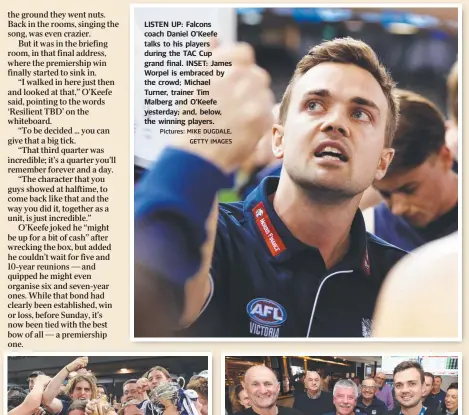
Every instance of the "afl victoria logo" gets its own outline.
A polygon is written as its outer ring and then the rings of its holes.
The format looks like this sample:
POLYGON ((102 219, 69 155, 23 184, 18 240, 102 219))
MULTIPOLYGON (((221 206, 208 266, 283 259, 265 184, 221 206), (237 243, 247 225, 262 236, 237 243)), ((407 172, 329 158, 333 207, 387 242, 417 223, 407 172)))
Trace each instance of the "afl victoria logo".
POLYGON ((260 209, 257 209, 256 213, 256 217, 261 217, 263 214, 263 210, 259 208, 260 209))
POLYGON ((262 325, 271 326, 279 326, 283 324, 287 319, 287 315, 286 311, 283 306, 272 300, 267 299, 263 298, 258 298, 249 302, 247 306, 247 312, 250 317, 252 321, 262 325))

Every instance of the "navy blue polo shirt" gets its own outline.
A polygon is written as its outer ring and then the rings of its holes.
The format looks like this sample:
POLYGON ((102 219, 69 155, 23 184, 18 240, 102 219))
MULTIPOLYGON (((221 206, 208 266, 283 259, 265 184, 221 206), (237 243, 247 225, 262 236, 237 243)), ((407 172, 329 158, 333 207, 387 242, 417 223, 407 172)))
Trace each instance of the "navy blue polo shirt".
POLYGON ((387 413, 388 411, 386 404, 381 400, 379 398, 373 397, 373 399, 370 405, 368 406, 365 405, 362 397, 357 398, 357 403, 356 408, 357 408, 363 413, 367 415, 383 415, 387 413))
POLYGON ((383 202, 374 208, 374 234, 383 239, 407 251, 411 251, 427 243, 448 235, 458 230, 458 205, 454 206, 451 210, 423 228, 417 228, 412 225, 402 217, 393 214, 387 205, 383 202))
MULTIPOLYGON (((212 293, 201 315, 191 326, 178 332, 179 336, 211 337, 358 337, 371 335, 371 321, 378 292, 387 273, 405 252, 366 232, 362 213, 358 210, 352 223, 350 249, 342 261, 331 269, 327 269, 318 249, 304 244, 293 236, 277 215, 269 198, 276 190, 279 178, 267 177, 243 202, 220 204, 216 239, 211 268, 212 293)), ((140 248, 135 250, 135 260, 145 262, 146 267, 171 280, 183 282, 197 271, 200 265, 199 244, 204 241, 205 223, 214 196, 206 189, 215 187, 213 183, 223 183, 211 164, 195 156, 171 148, 165 152, 149 174, 141 182, 136 197, 136 243, 140 248), (174 177, 176 166, 182 172, 189 167, 183 178, 174 177), (206 211, 202 213, 202 203, 206 211)))

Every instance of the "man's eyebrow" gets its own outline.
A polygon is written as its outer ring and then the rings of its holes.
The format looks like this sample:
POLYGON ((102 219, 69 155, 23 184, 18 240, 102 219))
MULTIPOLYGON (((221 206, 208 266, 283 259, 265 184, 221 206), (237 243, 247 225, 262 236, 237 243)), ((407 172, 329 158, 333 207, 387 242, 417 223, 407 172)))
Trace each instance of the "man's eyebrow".
POLYGON ((331 95, 330 91, 326 89, 315 89, 317 90, 312 90, 308 91, 305 93, 305 97, 312 96, 330 97, 331 95))
POLYGON ((354 97, 349 101, 351 102, 360 105, 370 107, 374 109, 379 113, 380 113, 380 111, 377 105, 372 101, 362 97, 354 97))

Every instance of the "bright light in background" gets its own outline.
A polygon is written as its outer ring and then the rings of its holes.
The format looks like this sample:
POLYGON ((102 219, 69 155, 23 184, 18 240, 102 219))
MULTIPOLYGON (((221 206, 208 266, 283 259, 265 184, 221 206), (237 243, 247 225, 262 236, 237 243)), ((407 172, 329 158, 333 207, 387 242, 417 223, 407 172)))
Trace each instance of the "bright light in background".
POLYGON ((261 23, 262 19, 262 14, 257 11, 253 10, 248 12, 241 15, 241 19, 242 23, 249 25, 257 25, 261 23))
POLYGON ((391 23, 387 25, 386 26, 387 31, 393 34, 402 35, 411 35, 415 34, 419 31, 418 27, 408 23, 391 23))
POLYGON ((130 371, 126 368, 122 368, 118 371, 121 373, 130 373, 130 371))

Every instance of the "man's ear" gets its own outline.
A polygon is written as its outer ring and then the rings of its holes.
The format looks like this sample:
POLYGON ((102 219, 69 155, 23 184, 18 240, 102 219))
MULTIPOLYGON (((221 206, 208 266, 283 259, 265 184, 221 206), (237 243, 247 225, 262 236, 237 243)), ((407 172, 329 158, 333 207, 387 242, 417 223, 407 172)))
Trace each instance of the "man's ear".
POLYGON ((282 125, 278 124, 274 124, 272 128, 272 150, 275 157, 279 160, 283 158, 284 154, 284 128, 282 125))
POLYGON ((385 175, 391 163, 395 153, 395 150, 391 148, 384 148, 381 155, 378 163, 376 172, 375 176, 375 180, 381 180, 385 175))

